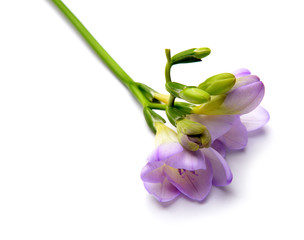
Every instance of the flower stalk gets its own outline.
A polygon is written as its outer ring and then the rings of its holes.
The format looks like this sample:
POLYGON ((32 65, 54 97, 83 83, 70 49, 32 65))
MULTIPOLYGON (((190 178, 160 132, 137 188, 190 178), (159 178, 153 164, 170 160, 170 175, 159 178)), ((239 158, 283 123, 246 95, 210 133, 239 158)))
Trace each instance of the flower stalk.
POLYGON ((119 65, 107 52, 98 42, 86 28, 61 0, 52 0, 53 2, 59 9, 67 18, 91 47, 104 63, 112 72, 119 80, 122 83, 126 86, 143 107, 148 106, 149 104, 147 99, 139 89, 137 84, 119 65))
POLYGON ((196 201, 203 201, 208 194, 212 186, 226 186, 232 182, 232 173, 224 158, 227 150, 239 150, 245 148, 248 138, 248 132, 257 130, 269 121, 269 113, 259 105, 263 98, 265 90, 263 84, 257 76, 252 75, 248 69, 241 69, 234 73, 224 73, 215 75, 207 79, 197 86, 189 86, 175 82, 171 80, 171 69, 173 65, 198 62, 210 54, 211 50, 207 48, 194 48, 183 51, 172 56, 169 48, 165 50, 167 61, 165 69, 166 90, 169 94, 161 94, 143 83, 135 82, 106 51, 78 19, 61 0, 51 0, 67 18, 103 62, 130 92, 142 106, 145 119, 152 132, 154 132, 156 148, 150 155, 146 165, 142 170, 141 177, 148 192, 162 202, 170 201, 182 194, 196 201), (168 119, 177 131, 167 128, 165 119, 153 110, 165 110, 168 119), (175 101, 179 98, 185 102, 175 101))

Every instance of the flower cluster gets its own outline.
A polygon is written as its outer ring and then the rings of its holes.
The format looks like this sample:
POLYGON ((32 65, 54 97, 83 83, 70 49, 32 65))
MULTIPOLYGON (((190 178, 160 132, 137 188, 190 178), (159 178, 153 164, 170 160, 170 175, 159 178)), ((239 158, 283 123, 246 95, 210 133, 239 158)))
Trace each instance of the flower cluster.
POLYGON ((220 94, 212 95, 207 101, 199 105, 192 106, 192 111, 176 121, 177 133, 168 127, 161 121, 155 121, 156 139, 155 137, 156 148, 149 156, 146 164, 142 170, 141 175, 146 190, 160 201, 163 202, 171 201, 181 194, 197 201, 202 201, 208 194, 212 186, 225 186, 231 183, 233 177, 229 166, 224 158, 227 150, 238 150, 246 147, 248 139, 248 132, 254 131, 265 125, 269 119, 269 115, 267 111, 259 105, 263 98, 265 89, 263 84, 257 76, 253 75, 246 69, 241 69, 233 73, 234 82, 227 87, 223 78, 219 78, 224 84, 212 88, 212 84, 208 84, 208 79, 202 83, 208 94, 208 87, 220 94))
POLYGON ((170 50, 166 49, 167 64, 165 68, 166 88, 170 95, 161 94, 144 84, 134 81, 114 60, 67 7, 61 0, 52 1, 74 26, 110 70, 114 73, 121 83, 125 85, 142 106, 146 121, 151 130, 156 134, 156 148, 148 158, 148 162, 142 171, 141 177, 148 192, 155 196, 158 200, 163 202, 172 200, 182 193, 193 200, 202 201, 208 194, 212 185, 219 186, 224 186, 232 182, 232 173, 224 158, 226 150, 233 149, 243 149, 247 143, 247 132, 255 130, 263 126, 268 121, 269 116, 266 110, 258 106, 264 97, 264 86, 258 77, 253 75, 245 68, 233 73, 221 73, 207 79, 197 86, 188 86, 171 80, 171 69, 173 65, 198 62, 210 54, 211 50, 207 48, 194 48, 183 51, 172 56, 170 50), (165 110, 168 119, 172 125, 176 127, 176 132, 167 127, 163 118, 153 110, 165 110), (183 99, 184 101, 176 103, 175 98, 183 99))

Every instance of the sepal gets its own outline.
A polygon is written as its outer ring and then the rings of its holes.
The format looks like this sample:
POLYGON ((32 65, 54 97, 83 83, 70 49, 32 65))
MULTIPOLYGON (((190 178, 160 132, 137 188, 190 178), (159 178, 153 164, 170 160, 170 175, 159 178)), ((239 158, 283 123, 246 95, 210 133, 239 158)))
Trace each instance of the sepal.
POLYGON ((179 120, 184 119, 188 113, 189 112, 184 111, 183 108, 170 107, 168 106, 166 110, 166 112, 168 119, 172 125, 176 126, 176 122, 179 120))
POLYGON ((166 85, 166 89, 169 93, 175 97, 179 98, 181 91, 185 89, 188 86, 175 82, 167 82, 166 85))
POLYGON ((154 94, 158 92, 144 84, 140 83, 137 83, 137 85, 139 89, 147 99, 151 102, 159 102, 158 100, 154 98, 154 94))
POLYGON ((166 122, 163 118, 148 107, 145 107, 143 110, 144 116, 147 123, 150 129, 155 133, 156 133, 155 123, 164 123, 166 122))

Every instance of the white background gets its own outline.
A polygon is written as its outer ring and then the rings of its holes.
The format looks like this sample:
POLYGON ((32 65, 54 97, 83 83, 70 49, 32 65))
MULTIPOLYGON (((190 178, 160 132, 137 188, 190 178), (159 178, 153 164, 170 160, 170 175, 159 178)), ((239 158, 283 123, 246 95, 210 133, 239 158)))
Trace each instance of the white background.
POLYGON ((194 202, 182 197, 170 204, 161 204, 146 192, 140 178, 140 172, 147 156, 154 148, 154 137, 147 127, 138 104, 103 64, 54 6, 48 0, 32 1, 17 0, 0 2, 0 212, 0 239, 148 239, 303 239, 303 184, 304 168, 303 145, 303 67, 304 45, 303 27, 304 19, 302 1, 259 0, 251 1, 238 0, 222 1, 167 0, 159 1, 127 0, 95 1, 68 0, 64 1, 119 64, 137 81, 143 82, 160 91, 164 91, 165 48, 171 48, 173 54, 193 47, 210 47, 212 54, 200 63, 176 66, 172 70, 173 79, 193 86, 212 75, 245 67, 260 77, 266 87, 266 94, 262 104, 270 112, 271 120, 263 130, 251 135, 245 151, 228 154, 227 159, 235 176, 232 184, 224 188, 213 188, 207 199, 201 203, 194 202))

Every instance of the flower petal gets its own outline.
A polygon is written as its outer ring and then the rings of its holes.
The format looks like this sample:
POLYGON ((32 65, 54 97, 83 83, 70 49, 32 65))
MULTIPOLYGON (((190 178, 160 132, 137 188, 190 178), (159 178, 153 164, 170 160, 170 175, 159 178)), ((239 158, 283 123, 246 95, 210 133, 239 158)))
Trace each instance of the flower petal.
POLYGON ((161 161, 165 160, 170 157, 183 151, 185 149, 180 145, 182 144, 176 143, 165 143, 167 144, 163 144, 159 145, 158 150, 159 148, 158 155, 158 159, 161 161))
POLYGON ((235 85, 234 85, 230 91, 230 92, 237 88, 250 84, 256 82, 260 81, 259 77, 254 75, 247 75, 236 79, 235 85))
POLYGON ((233 122, 234 122, 235 116, 229 115, 204 115, 192 114, 188 117, 193 121, 198 122, 206 126, 211 135, 212 141, 216 140, 219 137, 226 133, 231 127, 233 122))
POLYGON ((248 134, 246 129, 244 125, 241 123, 240 118, 241 117, 237 117, 233 124, 231 129, 224 135, 218 140, 220 140, 224 143, 227 148, 235 150, 239 150, 245 148, 247 144, 248 140, 248 134))
POLYGON ((183 147, 178 143, 165 143, 160 145, 149 155, 149 156, 147 160, 149 162, 158 161, 162 161, 170 157, 171 156, 180 152, 183 151, 183 147))
POLYGON ((172 168, 168 166, 165 167, 165 172, 169 181, 182 193, 188 197, 194 200, 201 201, 207 196, 211 188, 212 184, 212 170, 211 165, 207 160, 206 163, 207 168, 204 170, 199 170, 193 171, 183 170, 172 168))
POLYGON ((176 132, 171 129, 164 124, 162 123, 155 123, 156 132, 155 139, 155 146, 157 147, 162 144, 172 142, 178 142, 177 136, 176 132))
POLYGON ((259 81, 238 88, 228 93, 228 94, 221 107, 223 114, 244 114, 250 112, 258 106, 262 100, 264 96, 265 90, 263 83, 259 81))
POLYGON ((251 74, 249 70, 244 68, 240 68, 242 69, 238 69, 231 73, 237 78, 244 76, 249 75, 251 74))
POLYGON ((270 117, 268 112, 263 107, 259 106, 251 112, 240 116, 241 121, 245 126, 248 132, 256 130, 262 127, 268 122, 270 117))
POLYGON ((228 164, 227 163, 223 157, 215 150, 211 148, 205 148, 201 150, 205 155, 205 156, 210 162, 212 166, 213 173, 213 177, 212 184, 215 186, 225 186, 231 183, 233 176, 228 164))
POLYGON ((211 147, 217 151, 217 152, 221 154, 222 157, 225 157, 226 155, 225 145, 220 141, 219 140, 215 140, 212 144, 211 147))
POLYGON ((178 189, 174 186, 165 178, 163 182, 159 183, 150 183, 144 182, 144 185, 147 191, 155 197, 161 202, 167 202, 172 200, 176 198, 180 193, 178 189))
POLYGON ((164 163, 159 161, 154 161, 156 162, 148 162, 143 168, 141 172, 141 179, 145 182, 153 182, 151 183, 161 182, 164 180, 165 176, 163 169, 164 169, 164 163))
POLYGON ((191 151, 184 149, 185 150, 181 152, 172 156, 165 161, 165 164, 171 167, 179 169, 184 169, 192 171, 200 169, 206 169, 206 166, 204 154, 200 151, 191 151))

